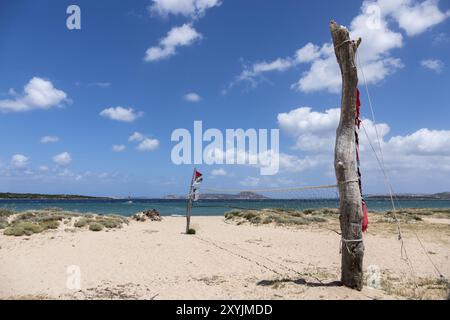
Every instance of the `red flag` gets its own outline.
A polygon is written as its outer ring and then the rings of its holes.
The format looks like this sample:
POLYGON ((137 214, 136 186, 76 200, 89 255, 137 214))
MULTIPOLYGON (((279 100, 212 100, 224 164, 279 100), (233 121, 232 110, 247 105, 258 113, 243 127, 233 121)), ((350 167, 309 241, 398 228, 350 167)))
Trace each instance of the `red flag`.
POLYGON ((195 170, 194 173, 194 179, 193 184, 196 185, 200 184, 203 180, 202 174, 199 171, 195 170))

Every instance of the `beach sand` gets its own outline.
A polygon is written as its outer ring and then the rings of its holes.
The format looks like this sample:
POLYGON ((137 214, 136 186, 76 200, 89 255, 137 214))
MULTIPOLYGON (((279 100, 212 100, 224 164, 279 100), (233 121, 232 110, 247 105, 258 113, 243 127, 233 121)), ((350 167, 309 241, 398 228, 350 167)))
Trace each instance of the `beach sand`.
MULTIPOLYGON (((401 286, 412 279, 412 272, 400 254, 400 243, 396 238, 396 233, 389 231, 366 235, 364 268, 378 269, 385 284, 377 290, 366 286, 361 292, 338 286, 340 270, 339 235, 327 229, 310 226, 298 228, 269 225, 255 226, 248 224, 239 225, 226 221, 221 217, 193 217, 193 225, 197 231, 197 235, 184 235, 185 217, 164 217, 163 222, 132 222, 123 228, 97 232, 82 230, 67 232, 63 227, 26 237, 13 237, 0 234, 0 298, 29 299, 299 299, 372 299, 411 298, 401 292, 401 286), (81 277, 81 289, 67 287, 69 266, 78 266, 81 277), (393 281, 390 285, 386 279, 393 281)), ((421 234, 423 243, 438 268, 446 277, 450 276, 450 249, 448 233, 442 234, 421 234)), ((416 279, 436 279, 435 271, 416 238, 411 234, 405 234, 405 241, 416 279)), ((422 289, 422 298, 446 299, 447 295, 430 284, 422 289)))

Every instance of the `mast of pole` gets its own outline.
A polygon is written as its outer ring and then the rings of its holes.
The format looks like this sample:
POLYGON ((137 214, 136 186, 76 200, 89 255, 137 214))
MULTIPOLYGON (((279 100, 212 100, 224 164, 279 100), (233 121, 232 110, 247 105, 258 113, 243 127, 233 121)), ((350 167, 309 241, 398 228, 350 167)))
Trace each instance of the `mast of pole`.
POLYGON ((196 168, 194 168, 189 188, 188 199, 187 203, 186 222, 186 234, 188 234, 190 229, 190 223, 192 208, 193 196, 193 188, 196 170, 196 168))
POLYGON ((341 281, 346 286, 361 291, 363 284, 363 266, 364 246, 362 236, 363 215, 361 193, 359 185, 359 179, 357 171, 355 125, 358 76, 355 60, 356 52, 361 41, 360 39, 356 42, 351 40, 347 29, 332 20, 330 27, 336 56, 340 67, 342 78, 342 93, 340 121, 336 136, 335 155, 335 172, 338 184, 340 199, 340 218, 342 254, 341 281))

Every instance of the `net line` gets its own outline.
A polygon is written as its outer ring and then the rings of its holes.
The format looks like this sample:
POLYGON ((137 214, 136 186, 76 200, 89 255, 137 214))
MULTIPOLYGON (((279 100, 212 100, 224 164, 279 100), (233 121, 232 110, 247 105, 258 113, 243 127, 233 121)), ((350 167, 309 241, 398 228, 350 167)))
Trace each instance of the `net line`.
POLYGON ((307 186, 283 188, 240 189, 235 188, 231 189, 202 187, 199 200, 195 202, 193 208, 213 208, 232 209, 254 211, 277 209, 283 209, 289 211, 303 211, 307 209, 337 209, 339 205, 339 195, 337 189, 337 185, 323 185, 321 186, 307 186))
POLYGON ((321 186, 308 186, 302 187, 280 188, 257 189, 233 189, 211 188, 207 188, 209 187, 203 188, 202 186, 201 190, 204 191, 214 192, 235 193, 249 192, 256 193, 279 193, 295 191, 311 190, 324 189, 333 189, 339 187, 336 185, 325 185, 321 186))

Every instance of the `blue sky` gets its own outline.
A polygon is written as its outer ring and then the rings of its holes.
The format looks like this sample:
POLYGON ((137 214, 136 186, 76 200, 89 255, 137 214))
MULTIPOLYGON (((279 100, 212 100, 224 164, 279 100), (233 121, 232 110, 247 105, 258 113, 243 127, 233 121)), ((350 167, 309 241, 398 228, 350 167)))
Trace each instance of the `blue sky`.
MULTIPOLYGON (((335 182, 333 167, 333 143, 340 100, 337 66, 330 45, 329 20, 333 18, 350 29, 354 37, 363 36, 360 58, 373 100, 387 168, 396 192, 437 192, 450 190, 450 111, 449 107, 450 5, 447 1, 382 0, 358 1, 311 1, 150 0, 142 1, 5 1, 0 4, 0 145, 0 191, 21 192, 66 193, 124 196, 156 196, 186 193, 193 166, 173 164, 169 155, 175 143, 170 141, 171 132, 179 127, 192 130, 194 120, 202 120, 204 128, 280 129, 281 168, 276 176, 260 176, 258 168, 242 165, 197 166, 205 175, 205 186, 227 188, 252 188, 331 184, 335 182), (81 7, 81 30, 68 30, 66 9, 71 3, 81 7), (129 138, 136 132, 140 133, 133 142, 129 138)), ((362 146, 364 185, 367 193, 387 193, 382 176, 364 136, 362 146)), ((362 92, 363 116, 370 137, 375 138, 366 95, 362 92)), ((364 88, 361 76, 360 89, 364 88)))

